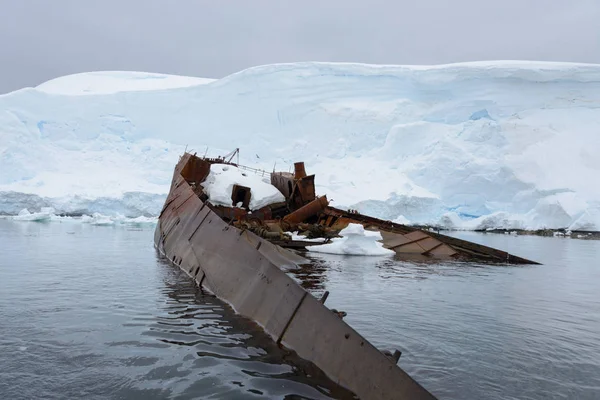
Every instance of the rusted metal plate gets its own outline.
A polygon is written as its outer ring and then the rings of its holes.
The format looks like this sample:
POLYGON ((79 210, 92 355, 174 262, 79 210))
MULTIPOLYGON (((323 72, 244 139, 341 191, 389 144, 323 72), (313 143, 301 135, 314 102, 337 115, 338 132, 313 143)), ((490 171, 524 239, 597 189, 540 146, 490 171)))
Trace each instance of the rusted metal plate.
MULTIPOLYGON (((415 254, 430 254, 431 251, 435 250, 444 244, 440 241, 435 239, 423 232, 417 231, 406 234, 394 233, 382 231, 381 234, 383 239, 384 247, 391 249, 400 254, 414 253, 415 254)), ((451 251, 442 252, 440 249, 435 255, 457 253, 448 248, 451 251)))
POLYGON ((253 244, 256 240, 248 240, 246 236, 252 236, 252 232, 242 232, 235 228, 225 224, 215 215, 211 215, 190 242, 197 259, 201 262, 210 288, 216 295, 227 300, 237 312, 256 321, 274 338, 279 337, 304 293, 303 289, 281 270, 259 252, 253 244))
POLYGON ((247 232, 241 233, 260 253, 274 264, 280 267, 292 268, 298 265, 308 263, 309 261, 303 257, 261 238, 255 235, 251 235, 247 232))
POLYGON ((395 247, 393 249, 396 253, 403 254, 403 253, 408 254, 423 254, 424 250, 423 249, 418 243, 414 242, 411 242, 401 246, 395 247))
POLYGON ((305 204, 308 203, 316 198, 315 187, 314 181, 315 177, 314 175, 310 175, 296 181, 297 189, 299 196, 300 201, 301 199, 301 204, 305 204))
POLYGON ((301 179, 307 176, 305 169, 305 167, 304 162, 297 162, 295 163, 294 164, 294 178, 297 179, 301 179))
POLYGON ((423 249, 423 253, 426 253, 443 243, 439 241, 429 236, 428 236, 420 240, 416 243, 423 249))
POLYGON ((429 251, 428 254, 435 257, 450 257, 455 255, 459 253, 451 247, 445 244, 442 244, 442 245, 429 251))
POLYGON ((403 245, 412 241, 404 236, 406 235, 391 232, 381 231, 382 239, 383 239, 384 247, 391 249, 403 245))
POLYGON ((424 239, 430 236, 425 233, 426 232, 419 231, 415 231, 405 234, 404 236, 411 241, 416 241, 424 239))
POLYGON ((311 360, 330 376, 336 376, 341 386, 350 387, 362 399, 432 399, 436 398, 415 381, 330 310, 323 306, 318 300, 311 296, 306 296, 280 342, 286 346, 294 349, 300 357, 311 360))
POLYGON ((275 187, 284 195, 286 199, 289 199, 292 195, 293 190, 295 183, 293 174, 281 172, 271 174, 271 184, 275 187))
POLYGON ((431 232, 431 236, 451 246, 460 252, 466 257, 486 259, 490 261, 511 263, 518 264, 540 264, 534 261, 525 259, 497 249, 456 238, 431 232))
POLYGON ((210 163, 197 157, 188 157, 184 165, 181 169, 180 175, 190 182, 194 182, 197 184, 199 184, 205 180, 208 175, 210 171, 210 163))

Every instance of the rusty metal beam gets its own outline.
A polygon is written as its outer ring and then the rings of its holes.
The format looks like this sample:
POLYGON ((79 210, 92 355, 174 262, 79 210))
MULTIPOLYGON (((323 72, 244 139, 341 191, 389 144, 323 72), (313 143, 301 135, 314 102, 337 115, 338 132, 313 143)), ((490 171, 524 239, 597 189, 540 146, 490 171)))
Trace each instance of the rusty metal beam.
POLYGON ((327 196, 321 196, 288 215, 283 218, 284 221, 289 223, 294 224, 300 223, 305 221, 309 218, 317 215, 323 210, 324 210, 328 203, 327 196))

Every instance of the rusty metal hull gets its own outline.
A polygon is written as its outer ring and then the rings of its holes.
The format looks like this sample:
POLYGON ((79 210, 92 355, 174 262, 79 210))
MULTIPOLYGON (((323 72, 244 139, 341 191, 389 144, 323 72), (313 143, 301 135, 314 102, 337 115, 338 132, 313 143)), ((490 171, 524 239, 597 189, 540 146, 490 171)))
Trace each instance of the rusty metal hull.
POLYGON ((232 306, 236 312, 255 321, 278 343, 294 351, 301 357, 312 362, 334 381, 365 399, 435 399, 430 393, 323 304, 300 286, 281 269, 298 263, 298 257, 250 232, 229 225, 214 212, 209 204, 202 201, 181 174, 191 155, 185 154, 176 166, 170 192, 158 221, 154 238, 155 246, 163 255, 193 278, 197 284, 209 290, 232 306))
POLYGON ((384 247, 394 250, 398 255, 418 255, 428 257, 446 258, 451 257, 458 260, 481 261, 499 263, 522 264, 540 264, 537 262, 519 257, 501 250, 433 232, 391 222, 354 212, 350 212, 327 206, 319 218, 319 223, 324 226, 340 230, 352 223, 362 224, 365 228, 379 230, 382 235, 384 247))

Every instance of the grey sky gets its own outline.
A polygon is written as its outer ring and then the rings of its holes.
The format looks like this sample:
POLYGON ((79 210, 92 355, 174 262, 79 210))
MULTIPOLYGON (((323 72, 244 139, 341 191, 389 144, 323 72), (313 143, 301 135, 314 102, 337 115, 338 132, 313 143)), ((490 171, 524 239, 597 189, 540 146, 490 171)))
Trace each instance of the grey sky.
POLYGON ((268 63, 302 61, 344 61, 395 64, 432 64, 491 59, 519 59, 600 63, 600 0, 410 0, 371 0, 367 1, 349 0, 292 1, 280 0, 211 0, 102 0, 0 0, 0 93, 27 86, 33 86, 58 76, 79 72, 101 70, 134 70, 180 74, 205 77, 221 77, 248 67, 268 63))

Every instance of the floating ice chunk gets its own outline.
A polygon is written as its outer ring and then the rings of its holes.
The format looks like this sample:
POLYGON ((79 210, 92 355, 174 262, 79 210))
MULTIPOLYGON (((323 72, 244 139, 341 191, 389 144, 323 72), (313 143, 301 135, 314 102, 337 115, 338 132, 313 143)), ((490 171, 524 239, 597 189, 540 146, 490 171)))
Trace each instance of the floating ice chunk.
POLYGON ((152 224, 156 224, 158 220, 158 217, 150 217, 138 216, 140 217, 133 218, 129 218, 125 219, 124 223, 130 225, 139 225, 152 224))
POLYGON ((358 224, 350 224, 340 232, 341 238, 334 238, 331 243, 307 247, 310 252, 351 255, 375 256, 392 255, 396 253, 392 250, 386 249, 380 241, 382 238, 379 232, 366 231, 362 225, 358 224))
POLYGON ((82 222, 84 223, 88 223, 92 225, 96 225, 100 226, 107 225, 113 225, 114 221, 109 217, 103 215, 99 213, 94 213, 91 217, 89 216, 83 216, 82 218, 82 222))
POLYGON ((18 214, 18 215, 13 217, 14 220, 23 221, 34 221, 39 222, 52 220, 51 219, 54 213, 54 209, 50 207, 42 207, 40 212, 36 212, 30 213, 28 209, 22 209, 18 214))
POLYGON ((300 234, 296 231, 291 233, 291 239, 293 240, 311 242, 324 242, 327 240, 324 238, 312 238, 312 239, 300 234))
POLYGON ((122 216, 124 215, 110 216, 105 215, 98 213, 94 213, 92 216, 84 215, 77 219, 79 221, 86 224, 102 226, 103 225, 137 226, 142 225, 153 225, 157 223, 158 219, 157 217, 149 217, 141 216, 133 218, 122 216))

